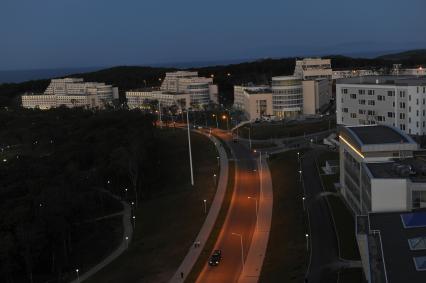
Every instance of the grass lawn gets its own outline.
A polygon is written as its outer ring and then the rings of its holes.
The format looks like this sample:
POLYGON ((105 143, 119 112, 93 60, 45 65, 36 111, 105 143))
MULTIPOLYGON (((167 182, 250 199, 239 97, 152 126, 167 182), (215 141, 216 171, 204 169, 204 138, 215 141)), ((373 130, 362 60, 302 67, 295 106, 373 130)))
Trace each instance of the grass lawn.
POLYGON ((205 218, 203 200, 207 198, 207 204, 211 203, 216 190, 213 179, 213 173, 218 174, 217 151, 208 138, 198 134, 191 135, 195 182, 194 188, 190 185, 186 131, 176 130, 164 130, 164 134, 167 140, 164 148, 166 160, 162 160, 164 171, 165 184, 171 188, 165 188, 153 198, 143 201, 135 212, 136 218, 136 228, 133 239, 128 250, 106 268, 102 270, 87 281, 88 283, 103 282, 167 282, 177 269, 190 247, 193 243, 205 218))
MULTIPOLYGON (((327 197, 334 219, 339 239, 340 249, 340 256, 345 259, 352 260, 360 260, 360 257, 356 241, 355 232, 355 221, 353 216, 344 203, 341 197, 335 196, 329 196, 327 197)), ((333 183, 339 182, 339 174, 335 174, 331 175, 321 175, 325 191, 337 192, 336 191, 333 183)), ((317 160, 319 168, 325 166, 325 160, 334 160, 338 159, 338 153, 334 152, 324 152, 317 160)))
MULTIPOLYGON (((296 123, 281 122, 267 123, 268 122, 260 123, 251 123, 251 139, 259 139, 282 138, 289 137, 302 136, 305 134, 310 134, 316 132, 328 130, 330 125, 330 128, 335 128, 335 122, 331 120, 329 125, 329 120, 323 120, 319 121, 307 121, 296 123)), ((250 123, 239 128, 239 135, 248 139, 250 123)))
POLYGON ((307 261, 306 245, 304 235, 306 230, 304 218, 304 213, 301 200, 302 196, 298 173, 298 163, 296 151, 289 151, 272 157, 269 162, 273 185, 273 192, 274 196, 273 205, 273 215, 269 241, 265 258, 259 282, 302 282, 306 271, 307 261))

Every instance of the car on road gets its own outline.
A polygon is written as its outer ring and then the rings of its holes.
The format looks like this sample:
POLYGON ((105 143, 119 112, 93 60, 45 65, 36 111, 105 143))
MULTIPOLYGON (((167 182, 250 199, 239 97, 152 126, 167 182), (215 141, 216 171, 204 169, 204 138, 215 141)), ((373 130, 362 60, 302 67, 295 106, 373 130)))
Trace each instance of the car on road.
POLYGON ((221 254, 221 250, 214 250, 214 251, 210 258, 208 263, 209 263, 210 266, 217 266, 219 264, 222 257, 221 254))

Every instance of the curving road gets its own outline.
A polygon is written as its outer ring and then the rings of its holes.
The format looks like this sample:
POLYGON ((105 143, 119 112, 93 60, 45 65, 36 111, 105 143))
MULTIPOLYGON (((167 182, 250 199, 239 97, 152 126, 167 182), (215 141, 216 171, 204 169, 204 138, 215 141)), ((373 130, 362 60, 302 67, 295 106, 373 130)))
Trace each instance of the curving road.
POLYGON ((238 143, 232 142, 229 134, 218 131, 214 131, 215 135, 228 142, 233 151, 236 165, 235 170, 235 186, 233 195, 227 216, 220 232, 214 248, 222 250, 222 261, 217 267, 211 267, 206 263, 199 275, 196 282, 203 283, 224 283, 237 282, 242 270, 242 259, 240 237, 232 234, 233 233, 241 234, 243 240, 244 260, 248 251, 256 224, 256 203, 254 199, 248 199, 248 197, 259 199, 259 177, 257 167, 257 159, 248 149, 238 143))

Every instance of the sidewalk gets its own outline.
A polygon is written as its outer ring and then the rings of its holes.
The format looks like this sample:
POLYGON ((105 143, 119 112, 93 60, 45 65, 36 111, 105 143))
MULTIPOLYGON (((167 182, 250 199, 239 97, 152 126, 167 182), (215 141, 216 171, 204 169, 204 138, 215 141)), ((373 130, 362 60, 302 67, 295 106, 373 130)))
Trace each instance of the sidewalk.
POLYGON ((208 137, 214 142, 219 153, 220 159, 220 171, 218 185, 214 199, 201 229, 194 241, 195 242, 199 241, 199 246, 195 247, 192 245, 183 261, 169 282, 171 283, 180 282, 184 282, 184 281, 196 262, 210 235, 220 211, 227 188, 228 180, 228 173, 229 171, 227 154, 220 141, 213 136, 210 136, 199 131, 195 131, 208 137), (181 275, 183 272, 183 278, 181 275))
POLYGON ((257 229, 255 230, 248 253, 245 261, 243 270, 238 281, 240 283, 257 283, 259 279, 268 244, 270 230, 272 218, 273 199, 272 180, 267 162, 268 161, 262 158, 262 169, 263 175, 261 180, 263 193, 260 194, 257 229))
MULTIPOLYGON (((78 283, 82 282, 90 277, 106 266, 114 260, 119 256, 127 249, 127 245, 131 242, 133 231, 130 219, 131 219, 131 208, 129 204, 125 201, 121 201, 124 209, 121 213, 117 213, 117 215, 123 214, 122 220, 124 229, 122 241, 115 251, 114 251, 107 257, 99 263, 84 273, 79 276, 79 280, 76 279, 70 282, 72 283, 78 283), (126 236, 128 238, 126 241, 126 236)), ((114 199, 120 200, 118 197, 105 190, 101 191, 111 195, 114 199)), ((111 215, 106 216, 110 217, 111 215)))

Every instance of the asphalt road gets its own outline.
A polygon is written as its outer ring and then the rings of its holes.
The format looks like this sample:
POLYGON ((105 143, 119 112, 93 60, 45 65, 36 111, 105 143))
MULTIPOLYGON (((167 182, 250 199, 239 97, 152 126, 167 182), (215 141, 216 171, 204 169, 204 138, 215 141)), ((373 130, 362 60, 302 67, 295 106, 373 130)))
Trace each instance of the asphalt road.
MULTIPOLYGON (((246 148, 238 143, 230 142, 230 144, 235 155, 236 161, 235 188, 227 216, 220 232, 214 248, 222 250, 222 260, 218 266, 209 266, 207 262, 197 278, 197 282, 204 283, 219 283, 237 282, 242 270, 242 261, 240 237, 232 234, 233 233, 241 234, 243 239, 244 258, 247 256, 256 223, 256 203, 254 199, 248 199, 249 196, 258 199, 259 193, 259 179, 257 167, 257 161, 254 155, 246 148)), ((226 133, 215 131, 216 135, 225 140, 231 141, 231 136, 226 133)))
POLYGON ((312 254, 307 278, 309 283, 330 283, 337 282, 337 272, 334 264, 339 260, 336 234, 334 228, 329 210, 325 198, 314 199, 318 194, 323 192, 320 179, 315 161, 315 157, 319 154, 319 150, 312 150, 305 153, 302 158, 302 168, 304 184, 307 199, 306 204, 308 208, 310 223, 310 238, 312 246, 312 254))

